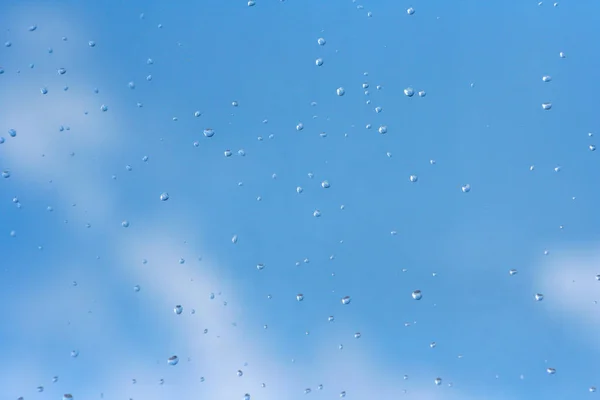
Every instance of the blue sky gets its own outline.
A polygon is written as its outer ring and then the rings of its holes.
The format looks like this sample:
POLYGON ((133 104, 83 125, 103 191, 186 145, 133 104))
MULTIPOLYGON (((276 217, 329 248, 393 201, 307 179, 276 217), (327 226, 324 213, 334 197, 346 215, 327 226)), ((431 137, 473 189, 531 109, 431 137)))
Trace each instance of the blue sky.
POLYGON ((0 168, 8 177, 0 179, 0 348, 7 361, 0 369, 0 398, 53 399, 71 393, 74 399, 250 398, 255 400, 393 397, 432 400, 477 399, 584 399, 599 395, 590 388, 600 386, 599 283, 599 152, 592 151, 598 130, 595 74, 600 61, 596 47, 598 3, 592 1, 432 2, 278 0, 186 2, 26 2, 9 0, 0 5, 0 137, 0 168), (413 290, 422 290, 422 300, 412 299, 413 290), (166 363, 176 354, 177 366, 166 363))

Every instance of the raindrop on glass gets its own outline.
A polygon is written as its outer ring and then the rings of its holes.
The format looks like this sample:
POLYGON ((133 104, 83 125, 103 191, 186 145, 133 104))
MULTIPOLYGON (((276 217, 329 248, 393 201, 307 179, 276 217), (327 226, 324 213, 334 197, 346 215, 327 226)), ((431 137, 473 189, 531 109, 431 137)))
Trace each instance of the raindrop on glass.
POLYGON ((345 93, 345 89, 343 87, 339 87, 336 91, 337 95, 339 96, 343 96, 345 93))
POLYGON ((167 363, 172 366, 178 365, 179 359, 175 354, 167 359, 167 363))
POLYGON ((420 300, 422 298, 422 294, 420 290, 416 290, 412 292, 412 298, 415 300, 420 300))

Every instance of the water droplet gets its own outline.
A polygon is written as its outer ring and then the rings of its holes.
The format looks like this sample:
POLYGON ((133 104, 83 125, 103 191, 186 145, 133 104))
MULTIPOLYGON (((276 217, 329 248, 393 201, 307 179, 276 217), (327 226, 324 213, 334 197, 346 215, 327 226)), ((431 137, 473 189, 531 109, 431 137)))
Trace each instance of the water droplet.
POLYGON ((550 367, 546 369, 547 373, 551 375, 555 374, 556 373, 556 369, 552 368, 550 368, 550 367))
POLYGON ((78 357, 79 353, 79 351, 77 350, 72 350, 70 354, 72 358, 74 358, 78 357))
POLYGON ((164 193, 161 193, 159 197, 161 201, 167 201, 170 197, 168 193, 166 192, 162 192, 164 193))
POLYGON ((299 186, 296 188, 297 193, 300 194, 303 192, 303 188, 299 186))
POLYGON ((593 393, 597 391, 595 390, 597 390, 595 386, 591 386, 589 389, 589 392, 593 393))
POLYGON ((232 239, 231 240, 232 243, 235 244, 236 244, 238 240, 238 236, 237 235, 233 235, 232 239))
MULTIPOLYGON (((321 66, 323 65, 323 59, 321 58, 317 58, 315 61, 315 65, 320 67, 321 66)), ((344 95, 342 94, 344 93, 340 94, 339 90, 341 89, 338 89, 338 94, 340 96, 344 95)))
POLYGON ((38 392, 42 392, 44 391, 44 387, 42 386, 38 386, 37 389, 38 392))
POLYGON ((123 220, 121 224, 122 226, 122 227, 126 228, 130 226, 130 225, 129 221, 125 220, 123 220))
POLYGON ((536 295, 534 296, 536 301, 542 301, 544 299, 544 295, 540 293, 536 293, 538 294, 534 294, 536 295))
POLYGON ((542 77, 542 81, 545 82, 550 82, 552 79, 552 77, 548 75, 545 75, 542 77))
POLYGON ((407 9, 407 14, 409 15, 413 15, 415 12, 414 8, 411 7, 407 9))
POLYGON ((559 54, 559 57, 562 58, 566 58, 566 54, 565 53, 561 51, 559 54))
POLYGON ((412 292, 412 298, 416 300, 420 300, 422 297, 422 295, 421 290, 416 290, 412 292))
POLYGON ((304 391, 305 394, 307 394, 311 393, 311 389, 310 388, 306 388, 304 391))
POLYGON ((344 391, 343 390, 340 394, 341 399, 342 398, 346 396, 346 392, 344 391))
POLYGON ((594 145, 589 145, 589 149, 590 151, 594 151, 596 150, 596 146, 594 145))
POLYGON ((297 301, 303 301, 304 297, 304 295, 302 294, 298 294, 296 297, 297 301))
POLYGON ((57 377, 59 376, 55 376, 52 378, 52 382, 55 383, 57 382, 59 378, 57 377))
POLYGON ((214 136, 214 130, 210 128, 206 128, 208 129, 204 129, 203 133, 205 137, 207 137, 209 138, 214 136))
POLYGON ((350 296, 346 296, 342 298, 341 301, 342 304, 345 305, 349 304, 351 302, 351 298, 350 296))
POLYGON ((202 114, 198 111, 197 110, 194 114, 195 117, 200 117, 201 115, 202 114))
POLYGON ((330 187, 330 183, 326 180, 321 183, 322 188, 326 188, 325 189, 330 187))
POLYGON ((355 338, 357 339, 361 338, 361 334, 360 332, 356 332, 354 335, 355 338))
POLYGON ((414 94, 414 89, 410 87, 409 87, 405 89, 404 90, 404 94, 408 97, 412 97, 414 94))
POLYGON ((256 265, 257 270, 263 270, 265 267, 265 265, 261 263, 260 263, 256 265))
POLYGON ((108 108, 107 106, 103 104, 103 106, 102 104, 100 108, 101 110, 101 111, 105 112, 109 109, 108 108))
POLYGON ((95 47, 96 45, 97 44, 93 41, 89 41, 88 43, 89 47, 95 47))
POLYGON ((139 292, 140 290, 141 289, 139 285, 135 285, 133 288, 135 292, 139 292))
POLYGON ((467 193, 470 192, 471 188, 470 184, 466 184, 461 187, 461 189, 463 193, 467 193))
POLYGON ((512 276, 517 274, 519 272, 515 269, 510 269, 509 272, 510 275, 512 276))
POLYGON ((418 177, 415 175, 411 175, 409 178, 410 182, 413 182, 414 183, 418 181, 418 177))
POLYGON ((17 134, 16 130, 12 129, 9 129, 8 132, 9 136, 15 138, 17 134))
POLYGON ((328 319, 329 322, 333 322, 334 320, 334 316, 329 316, 328 319))
POLYGON ((178 315, 181 315, 183 311, 183 307, 180 305, 176 305, 174 308, 174 313, 178 315))
POLYGON ((435 348, 436 346, 436 342, 431 342, 430 344, 430 348, 435 348))
POLYGON ((64 394, 63 396, 63 400, 72 400, 73 398, 74 397, 70 394, 64 394))
POLYGON ((326 40, 323 38, 318 38, 317 43, 322 46, 324 46, 326 44, 326 40))
POLYGON ((244 396, 243 400, 250 400, 251 398, 250 394, 246 393, 244 396))
POLYGON ((48 92, 47 88, 43 87, 45 88, 41 88, 40 90, 41 94, 45 95, 45 94, 49 93, 48 92))
POLYGON ((255 0, 249 0, 247 4, 248 4, 249 7, 255 6, 256 3, 255 0))
POLYGON ((319 210, 315 210, 313 213, 314 218, 315 217, 319 217, 321 216, 321 212, 319 210))
POLYGON ((439 385, 437 386, 441 385, 442 381, 442 379, 438 377, 438 379, 437 377, 434 381, 435 385, 439 385))
POLYGON ((243 376, 243 371, 241 370, 237 370, 237 376, 239 377, 243 376))
POLYGON ((237 101, 232 101, 231 105, 234 107, 238 107, 238 105, 239 105, 237 101))
POLYGON ((345 93, 345 89, 343 87, 339 87, 336 91, 337 95, 340 96, 344 96, 345 93))
POLYGON ((541 105, 543 110, 550 110, 552 108, 552 104, 550 103, 542 103, 542 105, 541 105))
POLYGON ((378 132, 381 134, 386 134, 388 130, 387 127, 388 126, 383 125, 378 128, 378 132))
POLYGON ((179 359, 175 354, 167 359, 167 363, 172 366, 178 365, 179 359))
POLYGON ((426 96, 426 92, 422 90, 418 92, 419 97, 424 97, 426 96))

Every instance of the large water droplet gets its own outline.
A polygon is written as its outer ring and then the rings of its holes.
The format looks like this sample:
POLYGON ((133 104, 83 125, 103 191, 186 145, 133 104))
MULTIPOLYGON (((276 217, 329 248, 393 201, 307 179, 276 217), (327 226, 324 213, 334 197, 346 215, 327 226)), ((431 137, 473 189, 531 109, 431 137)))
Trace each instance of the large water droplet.
POLYGON ((210 128, 206 128, 208 129, 204 129, 203 133, 205 137, 207 137, 209 138, 214 136, 214 130, 210 128))
POLYGON ((167 359, 167 363, 170 365, 174 366, 178 364, 179 360, 179 359, 175 354, 167 359))

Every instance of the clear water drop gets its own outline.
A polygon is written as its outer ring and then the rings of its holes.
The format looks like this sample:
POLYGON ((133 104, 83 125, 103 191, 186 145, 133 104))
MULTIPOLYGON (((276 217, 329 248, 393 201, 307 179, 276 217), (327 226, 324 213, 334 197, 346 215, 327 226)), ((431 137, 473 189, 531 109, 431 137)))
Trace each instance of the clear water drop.
POLYGON ((125 220, 123 220, 121 224, 123 226, 121 227, 128 228, 130 225, 129 221, 125 220))
POLYGON ((172 366, 174 366, 178 364, 179 360, 178 356, 174 355, 167 359, 167 363, 172 366))
POLYGON ((300 293, 301 294, 297 294, 296 298, 299 302, 304 300, 304 295, 300 293))
POLYGON ((341 299, 341 303, 344 305, 350 304, 351 300, 351 297, 350 296, 346 296, 341 299))
POLYGON ((422 294, 421 290, 416 290, 412 292, 412 298, 415 300, 421 300, 422 298, 422 294))
POLYGON ((550 110, 552 107, 552 103, 546 102, 548 103, 542 103, 541 107, 542 107, 543 110, 550 110))
POLYGON ((418 177, 415 175, 410 175, 411 176, 409 178, 410 182, 414 183, 418 181, 418 177))
POLYGON ((183 307, 180 305, 176 305, 173 310, 175 314, 180 315, 181 315, 183 311, 183 307))
POLYGON ((204 129, 203 133, 205 137, 209 138, 214 136, 214 130, 210 128, 206 128, 208 129, 204 129))
POLYGON ((170 197, 168 193, 166 192, 162 192, 164 193, 161 193, 159 197, 161 201, 167 201, 170 197))
POLYGON ((386 134, 388 130, 387 126, 383 125, 378 128, 378 132, 381 134, 386 134))
POLYGON ((322 188, 330 188, 330 183, 326 180, 321 183, 322 188))
POLYGON ((410 87, 409 87, 405 89, 404 90, 404 94, 408 97, 412 97, 414 94, 414 89, 410 87))
POLYGON ((317 43, 322 46, 324 46, 326 44, 326 40, 323 38, 318 38, 317 43))
POLYGON ((344 96, 345 93, 345 89, 343 87, 339 87, 336 91, 337 95, 340 96, 344 96))
POLYGON ((415 12, 414 8, 410 7, 411 8, 408 8, 406 12, 407 12, 408 15, 413 15, 415 12))
POLYGON ((544 295, 540 293, 536 293, 534 297, 537 302, 538 300, 538 302, 543 300, 544 299, 544 295))
POLYGON ((463 193, 467 193, 470 192, 471 188, 470 184, 466 184, 461 187, 461 189, 463 193))

